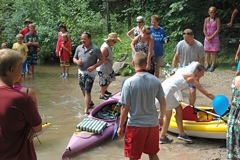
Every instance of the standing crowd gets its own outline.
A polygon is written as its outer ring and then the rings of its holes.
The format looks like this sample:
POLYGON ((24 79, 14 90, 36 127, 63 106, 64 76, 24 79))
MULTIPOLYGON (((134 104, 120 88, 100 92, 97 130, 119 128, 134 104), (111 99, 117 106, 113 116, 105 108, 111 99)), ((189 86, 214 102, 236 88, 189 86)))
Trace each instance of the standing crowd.
MULTIPOLYGON (((131 41, 131 45, 133 59, 132 64, 135 70, 136 74, 125 81, 123 85, 120 101, 122 105, 118 131, 118 136, 124 136, 124 155, 132 160, 141 158, 142 153, 148 154, 150 160, 158 160, 159 143, 164 144, 173 142, 166 134, 168 129, 173 108, 176 110, 176 120, 179 131, 178 139, 188 142, 193 142, 183 130, 182 108, 179 97, 175 93, 189 87, 189 104, 194 105, 197 97, 196 90, 198 90, 207 97, 213 100, 215 96, 201 86, 200 80, 209 68, 211 73, 217 68, 217 55, 220 48, 220 43, 218 34, 220 29, 220 18, 215 17, 216 11, 216 7, 210 7, 208 11, 209 16, 204 20, 203 31, 205 36, 204 41, 204 45, 195 39, 193 30, 189 28, 184 29, 182 34, 183 40, 179 41, 174 50, 175 54, 172 61, 172 68, 180 67, 173 75, 165 80, 161 83, 159 79, 160 69, 164 64, 164 44, 168 44, 170 41, 163 27, 161 27, 159 18, 156 14, 151 16, 151 26, 144 25, 144 18, 140 16, 136 18, 137 26, 131 29, 127 34, 131 41), (160 113, 158 113, 156 108, 155 99, 157 99, 160 105, 160 113)), ((0 159, 36 159, 32 138, 34 133, 41 131, 42 127, 41 118, 39 114, 35 94, 32 90, 21 86, 22 80, 26 72, 28 76, 34 76, 34 67, 37 63, 37 54, 39 50, 39 41, 35 26, 31 20, 27 19, 23 22, 26 26, 16 37, 17 42, 13 45, 12 49, 0 49, 0 102, 0 144, 3 148, 0 149, 0 159)), ((113 54, 112 47, 117 43, 121 41, 117 33, 110 33, 104 41, 100 48, 96 45, 92 43, 92 35, 88 32, 81 33, 81 44, 76 49, 74 54, 72 52, 70 35, 65 25, 59 25, 58 39, 56 47, 56 56, 59 57, 61 69, 61 77, 68 78, 69 74, 70 58, 73 54, 73 63, 78 66, 78 82, 84 98, 85 107, 84 114, 88 115, 90 110, 94 105, 92 101, 91 92, 96 74, 99 78, 100 94, 99 99, 107 100, 111 94, 108 90, 109 86, 115 79, 115 74, 113 70, 113 54)), ((240 127, 239 123, 240 117, 239 109, 240 77, 235 77, 232 86, 233 96, 232 106, 229 115, 227 138, 227 159, 232 159, 236 158, 240 159, 239 146, 240 127)), ((240 49, 238 49, 236 56, 237 61, 240 49)), ((7 44, 2 44, 2 48, 5 48, 7 44)), ((229 26, 233 25, 231 20, 229 26)))

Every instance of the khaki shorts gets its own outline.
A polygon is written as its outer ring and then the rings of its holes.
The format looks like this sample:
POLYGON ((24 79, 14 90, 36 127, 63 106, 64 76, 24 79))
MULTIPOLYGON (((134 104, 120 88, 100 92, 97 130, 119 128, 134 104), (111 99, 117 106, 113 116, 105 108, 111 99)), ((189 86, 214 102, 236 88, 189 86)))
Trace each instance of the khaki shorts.
POLYGON ((156 67, 159 67, 157 68, 162 67, 164 66, 164 57, 163 56, 157 57, 153 56, 153 60, 155 63, 156 67))

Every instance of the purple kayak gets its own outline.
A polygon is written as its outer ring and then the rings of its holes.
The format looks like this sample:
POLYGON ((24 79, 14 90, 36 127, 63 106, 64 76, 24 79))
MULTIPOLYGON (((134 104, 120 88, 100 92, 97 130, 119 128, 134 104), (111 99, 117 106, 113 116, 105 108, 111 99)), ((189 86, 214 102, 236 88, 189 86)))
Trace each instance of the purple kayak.
POLYGON ((114 130, 114 125, 116 120, 117 104, 119 100, 120 96, 120 92, 111 97, 107 100, 95 107, 86 118, 84 118, 82 122, 80 122, 77 126, 77 131, 73 133, 73 134, 62 156, 63 159, 77 155, 103 141, 108 138, 111 138, 112 135, 114 130))

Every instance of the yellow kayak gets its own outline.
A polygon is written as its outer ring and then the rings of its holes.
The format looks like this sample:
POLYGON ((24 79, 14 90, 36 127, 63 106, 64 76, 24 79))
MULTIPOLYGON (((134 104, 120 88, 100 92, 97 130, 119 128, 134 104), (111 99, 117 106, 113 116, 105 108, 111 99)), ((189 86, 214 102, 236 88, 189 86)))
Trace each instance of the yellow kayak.
POLYGON ((38 136, 44 132, 50 127, 51 123, 44 123, 46 124, 42 124, 42 131, 41 131, 35 134, 38 136))
MULTIPOLYGON (((221 119, 211 115, 207 114, 204 112, 198 110, 198 112, 193 114, 194 110, 191 106, 187 106, 185 103, 181 103, 183 107, 183 126, 185 131, 189 136, 206 138, 217 139, 226 139, 226 130, 227 124, 221 119)), ((168 131, 171 132, 175 133, 179 133, 175 118, 175 114, 174 112, 171 118, 170 125, 168 131)), ((213 111, 213 107, 207 107, 195 106, 195 108, 206 111, 211 112, 213 111)), ((224 119, 228 117, 223 117, 224 119)))

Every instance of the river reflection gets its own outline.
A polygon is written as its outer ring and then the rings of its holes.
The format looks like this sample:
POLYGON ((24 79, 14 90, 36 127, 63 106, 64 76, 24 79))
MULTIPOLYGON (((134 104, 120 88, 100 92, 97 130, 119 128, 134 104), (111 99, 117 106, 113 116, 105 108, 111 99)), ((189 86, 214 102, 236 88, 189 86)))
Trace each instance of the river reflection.
MULTIPOLYGON (((67 145, 69 140, 75 129, 75 126, 84 118, 83 111, 84 111, 83 106, 84 103, 82 94, 79 89, 77 77, 77 70, 76 66, 70 66, 70 75, 67 79, 60 77, 60 67, 57 65, 53 66, 39 65, 35 67, 36 72, 35 77, 30 77, 26 76, 25 79, 24 85, 34 89, 37 98, 39 110, 40 113, 44 122, 48 122, 52 123, 51 127, 45 132, 39 136, 42 146, 35 138, 35 147, 38 159, 41 160, 60 160, 61 156, 67 145)), ((97 159, 99 160, 104 159, 125 159, 123 156, 123 141, 121 138, 117 138, 114 140, 109 140, 101 144, 96 146, 96 147, 73 158, 73 160, 84 159, 94 160, 97 159)), ((98 99, 99 93, 98 78, 96 78, 92 93, 92 98, 96 106, 103 101, 98 99)), ((108 90, 114 93, 119 92, 120 90, 122 78, 117 76, 117 81, 113 82, 108 90)))

